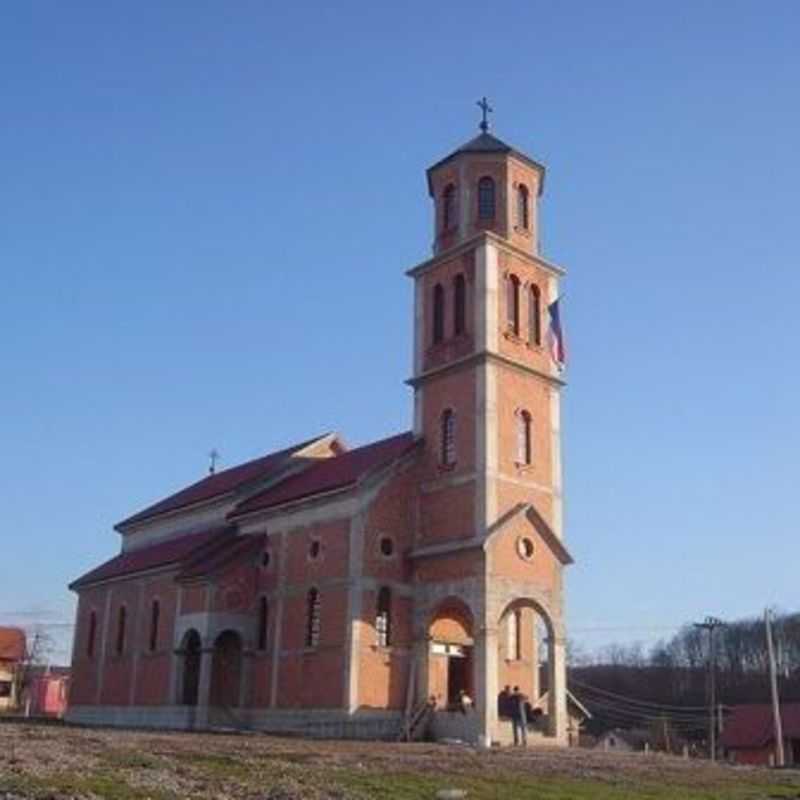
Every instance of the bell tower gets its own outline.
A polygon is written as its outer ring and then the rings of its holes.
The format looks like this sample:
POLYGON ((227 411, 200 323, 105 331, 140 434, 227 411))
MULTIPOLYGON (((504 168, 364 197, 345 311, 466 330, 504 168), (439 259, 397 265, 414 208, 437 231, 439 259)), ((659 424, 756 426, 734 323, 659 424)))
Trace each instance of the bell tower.
POLYGON ((562 569, 573 560, 563 544, 560 411, 561 374, 545 346, 548 305, 557 299, 563 270, 539 255, 538 202, 544 187, 545 167, 490 133, 484 97, 479 134, 427 169, 428 190, 433 202, 433 257, 407 272, 415 283, 413 390, 415 435, 424 440, 414 558, 415 579, 420 588, 416 622, 420 649, 418 670, 426 677, 419 685, 431 691, 445 668, 434 662, 452 652, 440 640, 448 626, 433 622, 442 604, 462 603, 459 618, 469 617, 471 634, 462 634, 471 669, 448 669, 474 695, 483 739, 502 739, 503 725, 497 714, 498 686, 519 685, 535 705, 541 699, 550 736, 566 740, 566 709, 562 569), (545 633, 548 654, 540 653, 533 632, 538 625, 545 633), (547 662, 548 694, 543 700, 539 666, 547 662))

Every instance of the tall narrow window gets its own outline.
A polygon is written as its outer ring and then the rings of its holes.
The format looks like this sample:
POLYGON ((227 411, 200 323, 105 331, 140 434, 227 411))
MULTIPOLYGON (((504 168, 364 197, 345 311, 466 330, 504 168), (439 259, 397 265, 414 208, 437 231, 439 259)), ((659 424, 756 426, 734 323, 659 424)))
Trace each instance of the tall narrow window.
POLYGON ((441 416, 440 425, 441 429, 440 434, 440 461, 443 466, 451 466, 455 464, 456 458, 455 433, 455 415, 452 409, 446 409, 441 416))
POLYGON ((95 611, 91 611, 89 618, 89 622, 86 652, 89 658, 93 657, 95 648, 96 630, 96 615, 95 611))
POLYGON ((487 176, 480 179, 478 186, 478 215, 480 220, 489 220, 494 218, 495 214, 495 185, 492 178, 487 176))
POLYGON ((528 229, 530 216, 529 209, 529 193, 526 185, 520 185, 517 190, 517 198, 516 221, 517 226, 524 229, 528 229))
POLYGON ((315 587, 309 590, 307 597, 307 618, 305 643, 307 647, 315 647, 318 645, 320 636, 320 597, 319 592, 315 587))
POLYGON ((120 655, 123 653, 125 645, 126 623, 126 616, 127 614, 125 606, 120 606, 118 613, 118 619, 116 645, 116 654, 120 655))
POLYGON ((258 626, 258 649, 264 651, 267 646, 268 620, 268 602, 266 597, 261 597, 259 603, 258 626))
POLYGON ((149 648, 150 652, 154 652, 157 648, 158 640, 159 621, 160 613, 160 602, 156 599, 152 602, 151 613, 150 629, 149 644, 149 648))
POLYGON ((445 189, 442 196, 442 225, 443 231, 448 231, 456 227, 456 192, 454 184, 449 184, 445 189))
POLYGON ((526 409, 517 413, 517 463, 528 465, 532 463, 532 421, 530 413, 526 409))
POLYGON ((538 346, 541 345, 541 294, 538 286, 532 285, 530 290, 529 307, 529 331, 530 343, 538 346))
POLYGON ((433 344, 440 343, 444 338, 445 293, 441 284, 436 284, 433 291, 433 344))
POLYGON ((380 589, 377 600, 376 613, 376 623, 377 645, 381 647, 388 647, 391 643, 391 591, 387 586, 380 589))
POLYGON ((456 276, 454 283, 454 335, 460 335, 466 332, 466 281, 463 273, 456 276))
POLYGON ((506 308, 508 329, 516 335, 519 335, 520 329, 520 283, 519 279, 515 274, 508 275, 506 288, 507 292, 506 308))
POLYGON ((520 610, 515 610, 508 615, 507 642, 507 659, 512 660, 521 660, 521 614, 520 610))

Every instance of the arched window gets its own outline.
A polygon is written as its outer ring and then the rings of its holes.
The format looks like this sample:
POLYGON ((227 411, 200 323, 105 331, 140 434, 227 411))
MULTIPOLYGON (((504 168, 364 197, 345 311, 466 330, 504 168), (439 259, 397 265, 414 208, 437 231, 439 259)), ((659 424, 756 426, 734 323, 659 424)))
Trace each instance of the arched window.
POLYGON ((495 213, 495 185, 492 178, 485 176, 479 180, 478 187, 478 213, 479 219, 484 220, 494 219, 495 213))
POLYGON ((513 611, 508 615, 507 642, 507 659, 512 660, 521 660, 521 611, 518 609, 513 611))
POLYGON ((532 285, 530 290, 529 307, 529 331, 530 343, 538 346, 541 345, 541 294, 538 286, 532 285))
POLYGON ((436 284, 433 291, 433 342, 436 343, 443 341, 444 337, 445 293, 441 284, 436 284))
POLYGON ((444 190, 442 197, 442 227, 443 231, 448 231, 457 227, 456 212, 456 192, 454 184, 449 184, 444 190))
POLYGON ((517 226, 521 228, 528 229, 530 216, 529 211, 529 192, 526 186, 521 184, 517 189, 516 222, 517 226))
POLYGON ((456 458, 455 433, 455 412, 451 409, 447 409, 441 414, 440 427, 440 461, 443 466, 451 466, 455 464, 456 458))
POLYGON ((506 303, 507 323, 508 327, 514 334, 518 336, 520 331, 520 280, 516 275, 512 274, 507 277, 507 298, 506 303))
POLYGON ((454 335, 460 335, 466 332, 466 281, 463 273, 456 276, 454 283, 454 335))
POLYGON ((268 621, 268 603, 267 598, 262 596, 259 602, 258 629, 258 649, 264 651, 267 647, 268 621))
POLYGON ((118 615, 118 619, 116 645, 116 654, 119 655, 123 654, 125 644, 126 624, 126 608, 124 605, 119 607, 118 615))
POLYGON ((157 648, 158 640, 159 621, 160 613, 160 602, 156 599, 152 601, 151 614, 151 618, 149 642, 149 648, 150 652, 154 652, 157 648))
POLYGON ((96 630, 96 615, 95 611, 91 611, 89 618, 89 622, 86 652, 89 658, 93 657, 95 648, 96 630))
POLYGON ((517 413, 517 463, 527 465, 532 463, 532 421, 530 413, 525 409, 517 413))
POLYGON ((381 647, 388 647, 391 643, 391 591, 388 587, 384 587, 379 590, 376 608, 376 623, 377 645, 381 647))
POLYGON ((320 636, 320 597, 319 592, 315 587, 309 590, 307 597, 307 609, 306 632, 305 643, 307 647, 315 647, 318 645, 320 636))

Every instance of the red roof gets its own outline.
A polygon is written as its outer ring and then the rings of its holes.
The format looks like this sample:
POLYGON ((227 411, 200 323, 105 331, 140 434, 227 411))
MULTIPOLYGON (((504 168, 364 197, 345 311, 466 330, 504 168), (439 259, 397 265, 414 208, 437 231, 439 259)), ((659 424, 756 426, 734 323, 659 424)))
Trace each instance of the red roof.
POLYGON ((206 545, 222 540, 226 541, 232 534, 232 528, 217 528, 207 531, 185 535, 149 546, 121 553, 80 577, 69 586, 73 589, 97 582, 163 566, 182 563, 191 555, 198 555, 207 551, 206 545))
POLYGON ((26 645, 26 634, 22 629, 14 627, 0 627, 0 660, 17 662, 22 661, 25 655, 26 645))
POLYGON ((160 501, 118 523, 117 528, 123 527, 169 511, 173 511, 193 504, 210 500, 227 494, 248 483, 265 478, 280 468, 293 453, 317 441, 324 437, 315 437, 282 450, 271 453, 259 458, 207 476, 199 481, 160 501))
POLYGON ((287 478, 278 484, 248 499, 236 507, 230 516, 234 517, 242 514, 275 506, 355 484, 358 480, 372 470, 395 460, 415 447, 415 439, 410 431, 348 451, 338 456, 323 459, 301 472, 287 478))
POLYGON ((178 576, 178 580, 183 580, 203 577, 213 573, 239 559, 256 554, 261 551, 265 544, 267 536, 262 535, 249 535, 226 538, 223 545, 212 549, 204 547, 195 557, 188 559, 178 576))
MULTIPOLYGON (((732 712, 726 719, 721 741, 726 748, 735 749, 760 748, 774 741, 772 706, 768 704, 747 704, 733 707, 732 712)), ((780 705, 783 734, 785 738, 800 739, 800 703, 784 703, 780 705)))

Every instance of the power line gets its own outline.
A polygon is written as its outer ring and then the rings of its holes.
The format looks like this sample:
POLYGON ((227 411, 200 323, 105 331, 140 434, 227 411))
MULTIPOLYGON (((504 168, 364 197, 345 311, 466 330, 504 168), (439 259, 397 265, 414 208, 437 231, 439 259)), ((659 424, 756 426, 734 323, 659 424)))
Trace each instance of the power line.
POLYGON ((627 702, 633 705, 639 705, 654 709, 662 709, 679 711, 704 712, 707 706, 682 706, 659 703, 651 701, 641 700, 609 691, 586 683, 570 676, 569 683, 600 694, 605 695, 611 698, 627 702))

